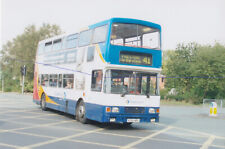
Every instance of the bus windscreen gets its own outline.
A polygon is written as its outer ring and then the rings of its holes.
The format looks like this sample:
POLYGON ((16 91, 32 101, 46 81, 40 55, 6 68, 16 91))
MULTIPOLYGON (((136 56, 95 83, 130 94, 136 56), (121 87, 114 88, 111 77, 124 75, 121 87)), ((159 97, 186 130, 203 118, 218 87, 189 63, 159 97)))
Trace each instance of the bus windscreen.
POLYGON ((151 49, 160 49, 160 31, 157 29, 146 26, 135 24, 118 23, 114 23, 112 24, 111 39, 111 44, 116 45, 126 46, 139 47, 151 49))

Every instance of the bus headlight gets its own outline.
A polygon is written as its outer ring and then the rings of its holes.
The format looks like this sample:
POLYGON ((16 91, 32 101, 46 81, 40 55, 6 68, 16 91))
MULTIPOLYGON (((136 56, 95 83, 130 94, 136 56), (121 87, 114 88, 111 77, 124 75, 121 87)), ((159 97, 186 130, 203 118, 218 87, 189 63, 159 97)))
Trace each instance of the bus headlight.
POLYGON ((155 113, 155 109, 153 108, 149 108, 149 113, 155 113))
POLYGON ((117 107, 112 107, 112 112, 115 113, 119 113, 119 108, 117 107))

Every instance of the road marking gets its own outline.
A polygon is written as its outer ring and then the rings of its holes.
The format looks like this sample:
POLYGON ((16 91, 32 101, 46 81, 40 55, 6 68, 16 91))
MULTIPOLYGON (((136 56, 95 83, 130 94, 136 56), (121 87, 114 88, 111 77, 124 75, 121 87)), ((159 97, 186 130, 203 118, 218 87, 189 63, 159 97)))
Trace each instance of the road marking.
POLYGON ((200 149, 208 149, 208 148, 212 143, 215 139, 215 137, 216 136, 212 135, 207 139, 209 140, 206 140, 203 144, 200 149))
MULTIPOLYGON (((173 128, 182 130, 191 133, 189 132, 202 135, 207 137, 213 135, 211 134, 199 131, 187 129, 185 128, 173 126, 173 128)), ((214 135, 215 137, 221 139, 225 140, 225 137, 221 136, 214 135)), ((157 125, 164 126, 168 126, 165 124, 161 124, 157 123, 157 125)))
MULTIPOLYGON (((197 145, 201 146, 203 144, 194 142, 189 142, 181 141, 171 140, 156 138, 151 138, 148 140, 153 140, 167 142, 173 143, 188 144, 197 145)), ((112 133, 98 132, 95 133, 110 135, 125 137, 132 138, 145 138, 140 136, 125 135, 118 134, 112 133)), ((214 147, 225 148, 225 146, 215 145, 210 145, 214 147)), ((168 134, 170 133, 164 132, 164 134, 168 134)), ((203 137, 201 136, 197 137, 199 138, 203 137)), ((185 136, 184 134, 183 136, 185 136)), ((177 137, 179 137, 178 135, 177 137)))
MULTIPOLYGON (((67 141, 75 142, 89 144, 97 145, 102 146, 112 147, 119 148, 120 146, 108 144, 93 142, 92 142, 80 140, 64 139, 67 141)), ((12 132, 18 134, 30 135, 28 136, 43 137, 52 139, 56 139, 60 137, 49 136, 36 134, 23 132, 13 131, 12 132)), ((20 146, 19 148, 21 148, 20 146)), ((27 148, 29 148, 28 146, 27 148)))
MULTIPOLYGON (((7 121, 11 120, 24 119, 30 119, 28 118, 33 119, 33 118, 36 119, 36 118, 39 119, 37 118, 45 119, 40 117, 43 117, 45 115, 39 115, 37 116, 21 116, 14 118, 5 118, 7 119, 4 118, 5 119, 0 119, 1 120, 5 121, 8 120, 7 121)), ((54 114, 44 114, 47 116, 52 115, 56 115, 54 114)), ((6 114, 11 116, 13 115, 10 114, 6 114)), ((14 116, 15 116, 15 115, 14 114, 14 116)), ((47 120, 47 119, 46 118, 46 120, 47 120)), ((49 120, 49 119, 48 118, 48 120, 49 120)))
POLYGON ((19 134, 27 135, 36 137, 40 137, 44 138, 42 137, 47 138, 54 139, 58 137, 49 136, 37 134, 30 133, 24 132, 15 131, 11 131, 12 133, 19 134))
POLYGON ((15 148, 19 148, 20 146, 11 145, 2 143, 0 143, 1 146, 3 146, 15 148))
POLYGON ((125 146, 121 147, 121 149, 128 149, 132 147, 145 141, 160 134, 169 130, 173 128, 174 127, 170 126, 166 127, 166 128, 154 133, 140 139, 141 140, 135 141, 125 146))
MULTIPOLYGON (((151 138, 148 140, 153 140, 157 141, 166 142, 174 143, 185 144, 196 145, 200 146, 202 145, 201 143, 191 142, 180 141, 164 139, 156 138, 151 138)), ((118 148, 122 146, 113 145, 111 144, 107 144, 92 142, 80 140, 64 139, 67 141, 82 143, 89 144, 97 145, 102 146, 113 147, 118 148)), ((43 135, 36 134, 24 132, 12 131, 14 133, 18 134, 31 135, 29 136, 43 137, 53 139, 59 138, 58 137, 43 135)), ((101 134, 112 135, 124 137, 133 138, 145 138, 143 137, 136 136, 124 135, 117 134, 111 133, 109 133, 95 132, 101 134)), ((212 147, 225 148, 225 146, 213 145, 211 145, 212 147)), ((72 129, 76 131, 81 131, 81 130, 77 129, 72 129)), ((83 131, 81 132, 85 131, 86 130, 82 130, 83 131)), ((71 128, 70 130, 72 130, 71 128)))
POLYGON ((47 141, 35 144, 23 147, 24 148, 19 148, 21 149, 28 148, 32 148, 42 146, 44 145, 53 143, 61 141, 70 139, 76 137, 92 133, 97 132, 103 130, 103 128, 98 128, 100 129, 96 129, 88 131, 87 131, 73 135, 68 136, 54 139, 52 140, 47 141))
MULTIPOLYGON (((156 138, 151 138, 148 140, 153 140, 165 142, 175 143, 186 144, 197 145, 201 146, 202 145, 201 143, 191 142, 180 141, 164 139, 156 138)), ((31 136, 44 137, 52 139, 58 138, 58 137, 42 135, 30 133, 25 132, 11 131, 14 133, 29 135, 31 136)), ((140 139, 145 137, 136 136, 126 135, 124 135, 112 133, 96 132, 96 133, 100 134, 111 135, 124 137, 131 138, 138 138, 140 139)), ((89 144, 94 144, 96 143, 94 142, 83 141, 81 142, 81 140, 76 141, 69 139, 65 139, 68 141, 77 142, 89 144)), ((118 146, 106 144, 99 143, 97 144, 95 145, 97 145, 113 147, 116 147, 117 148, 122 146, 118 146)), ((68 130, 81 131, 83 132, 87 130, 73 129, 69 129, 71 128, 67 129, 68 130)), ((214 147, 225 148, 224 146, 214 145, 210 145, 214 147)), ((58 127, 57 125, 56 127, 58 127)))
MULTIPOLYGON (((75 142, 89 144, 97 145, 102 146, 113 147, 118 148, 122 146, 120 146, 114 145, 101 143, 93 142, 86 141, 80 140, 64 139, 67 141, 75 142)), ((13 131, 12 130, 13 133, 20 134, 28 135, 38 137, 43 137, 52 139, 56 139, 60 137, 49 136, 36 134, 23 132, 13 131)), ((29 148, 28 146, 27 148, 29 148)))
POLYGON ((110 135, 123 137, 132 138, 136 138, 140 139, 144 137, 137 136, 127 135, 118 134, 112 133, 98 132, 97 132, 95 133, 101 134, 110 135))
MULTIPOLYGON (((0 133, 4 132, 8 132, 13 131, 26 129, 35 128, 48 126, 60 124, 70 122, 72 121, 60 121, 62 122, 52 123, 44 124, 36 125, 28 127, 19 128, 11 129, 4 130, 0 132, 0 133)), ((17 123, 16 121, 15 123, 17 123)))
POLYGON ((28 112, 32 110, 33 111, 32 109, 28 110, 22 110, 24 109, 20 110, 10 110, 2 112, 0 112, 0 114, 8 113, 19 112, 28 112))
POLYGON ((94 142, 85 141, 81 140, 75 140, 67 139, 67 141, 76 142, 81 143, 90 144, 102 146, 113 147, 117 148, 121 147, 121 146, 109 144, 100 143, 94 142))
POLYGON ((183 137, 190 137, 203 138, 208 138, 208 136, 204 136, 196 134, 186 134, 189 132, 184 133, 180 132, 165 132, 165 134, 176 136, 183 137))

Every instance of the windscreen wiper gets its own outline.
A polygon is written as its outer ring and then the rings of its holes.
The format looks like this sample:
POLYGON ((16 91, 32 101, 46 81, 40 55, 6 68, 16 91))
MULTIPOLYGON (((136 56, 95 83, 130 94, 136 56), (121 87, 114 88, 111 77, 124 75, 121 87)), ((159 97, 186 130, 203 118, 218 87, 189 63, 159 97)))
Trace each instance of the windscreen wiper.
POLYGON ((127 93, 128 95, 128 91, 127 91, 123 93, 122 92, 121 97, 124 97, 127 93))

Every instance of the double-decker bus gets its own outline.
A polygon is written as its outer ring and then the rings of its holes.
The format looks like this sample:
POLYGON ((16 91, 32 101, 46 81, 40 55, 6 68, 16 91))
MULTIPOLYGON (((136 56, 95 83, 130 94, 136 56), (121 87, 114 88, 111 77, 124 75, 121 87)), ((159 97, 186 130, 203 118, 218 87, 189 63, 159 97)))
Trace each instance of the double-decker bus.
POLYGON ((125 18, 111 18, 111 19, 92 25, 79 32, 70 34, 53 37, 39 42, 36 58, 34 77, 34 84, 33 101, 41 106, 42 110, 46 110, 48 108, 53 109, 74 115, 77 120, 83 123, 87 123, 88 119, 100 122, 121 123, 125 125, 135 122, 159 122, 159 110, 160 106, 159 85, 159 78, 161 70, 162 61, 161 40, 161 26, 157 24, 141 20, 125 18))

